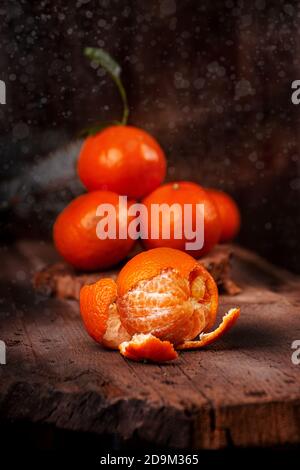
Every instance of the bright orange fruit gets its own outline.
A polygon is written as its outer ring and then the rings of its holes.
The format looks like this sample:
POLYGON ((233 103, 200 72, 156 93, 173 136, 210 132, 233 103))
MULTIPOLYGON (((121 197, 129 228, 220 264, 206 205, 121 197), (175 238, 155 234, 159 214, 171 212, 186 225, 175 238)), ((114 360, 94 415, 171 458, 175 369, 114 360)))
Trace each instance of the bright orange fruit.
POLYGON ((166 160, 165 155, 158 143, 151 135, 144 131, 135 127, 118 125, 109 127, 102 131, 86 139, 83 145, 79 156, 78 165, 78 173, 82 182, 89 191, 99 190, 100 189, 109 190, 137 199, 145 196, 159 186, 165 178, 166 170, 166 160))
MULTIPOLYGON (((99 239, 96 232, 97 223, 101 220, 96 214, 97 209, 100 204, 110 204, 115 207, 117 216, 116 225, 116 234, 118 235, 120 223, 127 229, 130 218, 122 212, 120 221, 118 212, 119 196, 115 193, 108 191, 95 191, 75 198, 59 215, 54 225, 53 232, 54 242, 57 249, 64 259, 78 269, 87 270, 105 269, 116 264, 125 258, 134 245, 135 241, 129 238, 125 239, 115 238, 99 239)), ((129 200, 128 207, 134 202, 129 200)))
POLYGON ((208 193, 213 200, 218 209, 220 215, 221 223, 221 229, 220 242, 227 242, 233 239, 238 233, 240 228, 241 222, 241 218, 239 209, 236 203, 231 196, 224 192, 214 189, 207 189, 208 193))
POLYGON ((186 251, 186 243, 194 240, 189 240, 184 236, 177 240, 174 235, 174 229, 177 223, 183 227, 185 224, 184 213, 184 204, 192 205, 191 217, 192 229, 196 229, 197 204, 204 204, 204 246, 200 249, 188 251, 195 257, 199 257, 209 252, 219 240, 221 228, 219 213, 214 203, 208 194, 202 187, 197 184, 183 181, 183 182, 168 183, 160 187, 143 199, 143 203, 147 208, 147 220, 142 222, 148 229, 148 238, 144 239, 143 243, 147 249, 161 247, 168 247, 186 251), (161 214, 158 228, 158 238, 152 238, 151 235, 153 223, 157 225, 157 220, 152 218, 151 208, 153 204, 173 206, 169 219, 167 219, 167 207, 161 214), (170 219, 170 237, 167 239, 163 238, 163 229, 165 221, 170 219))
POLYGON ((181 251, 164 247, 141 252, 133 258, 123 267, 118 276, 118 295, 121 296, 133 288, 138 282, 155 277, 164 269, 171 267, 180 272, 183 277, 188 277, 190 273, 197 265, 197 261, 191 256, 181 251))
POLYGON ((139 254, 133 258, 123 267, 117 279, 118 295, 117 304, 122 322, 130 334, 141 333, 151 333, 164 340, 169 340, 176 344, 181 342, 188 338, 193 338, 202 331, 214 324, 218 302, 218 293, 216 285, 210 274, 189 255, 181 251, 169 248, 157 248, 139 254))
POLYGON ((239 309, 232 309, 215 332, 204 335, 205 339, 192 341, 200 334, 211 328, 215 321, 218 304, 218 291, 214 280, 206 270, 189 255, 181 251, 169 248, 158 248, 139 254, 130 260, 121 271, 114 288, 104 280, 90 286, 86 286, 81 290, 80 301, 81 311, 85 325, 90 335, 97 341, 109 347, 119 346, 120 352, 126 357, 136 360, 146 359, 156 361, 172 360, 176 357, 173 346, 183 349, 202 347, 217 339, 234 323, 239 314, 239 309), (113 317, 114 328, 108 328, 113 317), (109 346, 106 342, 109 337, 109 346))

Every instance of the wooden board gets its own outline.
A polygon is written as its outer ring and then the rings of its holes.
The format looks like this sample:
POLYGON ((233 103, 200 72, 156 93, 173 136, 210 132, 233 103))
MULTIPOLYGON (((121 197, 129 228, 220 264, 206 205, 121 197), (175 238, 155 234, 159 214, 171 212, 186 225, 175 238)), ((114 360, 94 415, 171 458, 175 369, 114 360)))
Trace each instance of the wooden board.
MULTIPOLYGON (((79 299, 79 295, 81 287, 86 284, 91 284, 104 277, 116 278, 122 265, 104 272, 81 273, 75 270, 69 264, 62 262, 48 264, 35 273, 33 279, 33 285, 37 291, 48 296, 52 296, 64 299, 79 299)), ((232 280, 230 267, 233 253, 232 249, 230 245, 217 245, 209 254, 199 260, 214 278, 220 289, 224 292, 234 295, 240 292, 239 286, 232 280)), ((132 256, 138 253, 141 249, 137 248, 132 256)))
POLYGON ((1 289, 0 338, 7 344, 7 364, 0 366, 0 423, 6 422, 17 423, 21 421, 50 424, 59 429, 93 432, 100 436, 108 434, 127 439, 134 437, 152 444, 175 447, 192 447, 200 449, 217 449, 227 447, 261 446, 300 443, 300 367, 291 362, 291 345, 294 340, 300 340, 300 280, 270 265, 253 254, 239 248, 234 248, 233 277, 242 286, 242 292, 235 296, 221 296, 220 314, 231 306, 240 305, 242 310, 238 324, 226 337, 205 350, 182 353, 177 361, 163 366, 130 362, 121 357, 118 353, 104 350, 88 337, 81 324, 77 302, 42 297, 34 292, 30 283, 33 272, 56 259, 53 250, 45 244, 20 242, 13 249, 1 251, 0 285, 1 289))

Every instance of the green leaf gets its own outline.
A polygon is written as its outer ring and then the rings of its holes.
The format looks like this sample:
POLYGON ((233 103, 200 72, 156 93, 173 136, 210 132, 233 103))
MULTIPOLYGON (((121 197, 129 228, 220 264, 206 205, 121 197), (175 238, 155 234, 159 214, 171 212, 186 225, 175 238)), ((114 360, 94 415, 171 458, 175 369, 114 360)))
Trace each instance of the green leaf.
POLYGON ((106 52, 102 49, 98 48, 88 47, 84 50, 85 55, 91 60, 100 65, 109 73, 115 78, 119 78, 121 73, 121 68, 117 62, 106 52))

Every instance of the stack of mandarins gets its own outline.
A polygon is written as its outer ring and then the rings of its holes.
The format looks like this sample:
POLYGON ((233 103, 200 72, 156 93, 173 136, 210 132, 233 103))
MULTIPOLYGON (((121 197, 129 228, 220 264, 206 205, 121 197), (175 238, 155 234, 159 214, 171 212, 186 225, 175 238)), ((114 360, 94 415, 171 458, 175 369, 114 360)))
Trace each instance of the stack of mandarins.
MULTIPOLYGON (((95 283, 81 288, 80 307, 84 324, 91 337, 105 347, 119 349, 122 355, 133 360, 149 360, 162 362, 174 359, 178 356, 176 349, 180 350, 200 348, 216 340, 234 324, 240 313, 240 308, 231 309, 224 317, 218 328, 212 332, 208 332, 215 322, 218 305, 218 291, 215 282, 208 272, 195 260, 208 252, 218 243, 231 240, 238 232, 240 225, 240 214, 237 206, 231 197, 223 192, 204 188, 192 182, 175 182, 162 185, 166 172, 166 161, 165 154, 156 140, 143 130, 128 125, 115 125, 85 139, 78 160, 78 174, 88 192, 72 201, 57 218, 54 227, 54 239, 57 250, 71 264, 77 269, 88 270, 106 269, 124 260, 134 246, 135 241, 129 237, 118 237, 118 225, 123 224, 128 225, 131 220, 129 209, 139 199, 146 208, 148 235, 142 242, 146 250, 131 259, 121 270, 116 282, 111 279, 102 279, 95 283), (175 237, 174 225, 183 214, 186 203, 195 208, 199 204, 204 205, 204 245, 199 249, 186 254, 186 239, 175 237), (96 229, 99 217, 96 209, 103 204, 113 205, 116 209, 116 237, 99 239, 96 229), (162 233, 162 218, 152 221, 152 204, 166 204, 174 209, 169 219, 170 237, 166 239, 162 233), (118 212, 119 194, 128 197, 127 213, 118 212), (156 236, 151 238, 153 224, 158 224, 156 236)), ((196 217, 196 209, 190 212, 192 219, 196 217)))
MULTIPOLYGON (((186 251, 185 248, 187 240, 183 237, 178 240, 174 235, 174 224, 178 222, 178 218, 183 216, 183 205, 189 204, 196 208, 196 204, 204 204, 204 244, 202 248, 190 253, 196 258, 208 253, 219 242, 229 241, 237 234, 240 224, 240 215, 236 204, 231 197, 223 192, 211 189, 205 189, 197 184, 187 181, 162 184, 166 173, 166 160, 164 152, 156 140, 143 130, 131 126, 115 125, 87 138, 82 147, 78 162, 78 174, 88 192, 72 201, 58 217, 54 226, 54 240, 57 249, 64 259, 78 269, 85 270, 106 269, 124 260, 133 247, 135 241, 130 238, 113 238, 99 239, 95 230, 99 219, 96 214, 97 207, 102 204, 111 204, 116 207, 116 214, 118 215, 119 194, 128 196, 128 208, 139 199, 147 209, 147 217, 148 237, 142 241, 146 249, 161 247, 168 247, 186 251), (170 238, 166 239, 162 237, 162 219, 160 219, 156 238, 151 238, 152 224, 157 224, 157 220, 151 220, 151 208, 153 204, 167 204, 173 208, 170 219, 170 238), (176 213, 176 207, 182 209, 176 213)), ((128 225, 132 218, 124 214, 128 225)), ((191 214, 192 218, 196 218, 194 209, 191 214)), ((122 221, 117 220, 117 227, 122 221)))

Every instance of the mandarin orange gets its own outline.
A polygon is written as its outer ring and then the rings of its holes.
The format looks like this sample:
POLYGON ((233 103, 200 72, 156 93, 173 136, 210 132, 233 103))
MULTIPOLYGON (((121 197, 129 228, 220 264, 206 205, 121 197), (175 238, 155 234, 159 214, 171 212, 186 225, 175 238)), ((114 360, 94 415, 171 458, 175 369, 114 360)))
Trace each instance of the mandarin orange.
MULTIPOLYGON (((130 238, 122 239, 118 237, 120 224, 127 228, 131 218, 122 212, 120 218, 118 209, 119 203, 119 196, 115 193, 108 191, 95 191, 75 198, 59 215, 54 225, 53 232, 54 242, 58 251, 65 260, 78 269, 87 270, 105 269, 116 264, 125 258, 133 247, 135 241, 130 238), (100 220, 96 213, 98 207, 102 204, 109 204, 116 209, 117 220, 116 221, 116 238, 99 239, 96 232, 98 223, 100 220)), ((129 208, 133 201, 128 201, 129 208)))
POLYGON ((221 227, 220 226, 220 217, 215 205, 211 198, 203 188, 197 184, 183 181, 163 185, 147 196, 143 201, 147 209, 146 220, 142 219, 142 223, 148 228, 148 237, 143 240, 143 243, 147 249, 161 247, 169 247, 187 251, 197 258, 209 252, 219 240, 221 227), (191 208, 191 216, 189 222, 193 231, 197 230, 196 223, 199 213, 198 205, 203 203, 204 209, 204 242, 202 247, 194 250, 187 250, 186 247, 187 242, 191 243, 194 239, 187 239, 186 234, 182 231, 186 223, 185 212, 188 204, 191 208), (153 216, 152 210, 153 205, 161 206, 160 217, 158 221, 153 216), (169 224, 170 232, 168 238, 164 238, 163 231, 166 223, 169 224), (176 227, 182 228, 181 231, 182 235, 179 239, 175 235, 176 227), (153 229, 156 229, 158 233, 157 237, 152 237, 153 229))
POLYGON ((81 290, 80 299, 81 313, 88 332, 95 340, 109 347, 119 347, 121 354, 131 359, 138 360, 146 359, 161 362, 178 357, 173 348, 186 349, 201 347, 214 341, 226 331, 235 322, 239 315, 239 309, 232 309, 224 318, 222 323, 217 330, 201 340, 194 339, 211 328, 215 321, 218 304, 218 291, 214 280, 204 267, 189 255, 181 251, 170 248, 157 248, 137 255, 128 262, 120 272, 114 287, 103 279, 94 285, 86 286, 81 290), (111 322, 109 318, 113 318, 114 328, 110 328, 111 322))
POLYGON ((241 222, 241 217, 239 209, 236 203, 231 196, 224 192, 214 189, 207 189, 208 193, 213 200, 218 210, 220 215, 221 225, 221 229, 220 242, 227 242, 233 239, 238 233, 240 228, 241 222))
POLYGON ((166 171, 166 160, 164 152, 155 139, 149 134, 143 130, 135 127, 119 125, 109 127, 102 131, 94 135, 88 137, 83 144, 79 157, 78 164, 78 173, 81 180, 88 191, 92 191, 102 189, 114 191, 119 194, 138 199, 145 196, 155 189, 161 184, 165 177, 166 171))

